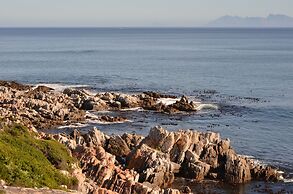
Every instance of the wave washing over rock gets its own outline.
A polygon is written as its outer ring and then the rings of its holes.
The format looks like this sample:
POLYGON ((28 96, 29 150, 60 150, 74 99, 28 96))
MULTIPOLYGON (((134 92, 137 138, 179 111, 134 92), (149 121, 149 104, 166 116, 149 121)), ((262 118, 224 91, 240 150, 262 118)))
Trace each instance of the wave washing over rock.
MULTIPOLYGON (((76 129, 70 134, 47 134, 43 132, 38 133, 40 139, 54 139, 67 146, 68 150, 79 160, 80 168, 75 175, 79 181, 78 192, 85 193, 184 193, 191 193, 190 187, 173 188, 173 181, 180 177, 186 178, 198 182, 208 179, 233 184, 245 183, 252 180, 271 181, 280 181, 282 178, 276 168, 258 163, 251 158, 236 154, 228 139, 221 139, 219 133, 209 132, 200 132, 193 130, 182 130, 175 132, 170 132, 158 126, 151 129, 148 136, 144 137, 139 135, 126 133, 122 135, 113 135, 109 136, 94 128, 87 133, 82 133, 76 129)), ((146 92, 139 94, 105 93, 90 94, 84 90, 66 88, 62 93, 46 86, 34 87, 13 82, 0 81, 0 108, 1 128, 14 123, 21 123, 36 132, 41 129, 60 127, 71 124, 73 128, 78 128, 74 124, 79 122, 85 126, 88 122, 129 122, 130 118, 91 115, 87 111, 93 110, 98 111, 142 109, 170 114, 181 112, 196 112, 203 104, 189 100, 184 96, 180 98, 170 95, 165 95, 153 92, 146 92)), ((207 108, 217 108, 217 105, 207 105, 207 108)))

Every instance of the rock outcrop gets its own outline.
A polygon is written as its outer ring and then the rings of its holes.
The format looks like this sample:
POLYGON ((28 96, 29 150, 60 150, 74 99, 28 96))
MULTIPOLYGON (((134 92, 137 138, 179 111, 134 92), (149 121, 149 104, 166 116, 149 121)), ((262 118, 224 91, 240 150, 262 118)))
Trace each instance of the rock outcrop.
MULTIPOLYGON (((149 173, 158 173, 150 176, 146 176, 151 174, 144 174, 145 176, 145 181, 140 181, 143 175, 139 169, 125 167, 125 161, 127 156, 131 154, 130 150, 142 138, 139 136, 126 134, 121 137, 119 136, 112 136, 110 137, 102 133, 95 128, 87 134, 82 134, 75 130, 69 135, 55 134, 57 135, 42 134, 44 138, 49 139, 53 138, 66 145, 70 149, 72 153, 80 162, 81 169, 87 180, 87 184, 81 186, 79 190, 85 190, 89 193, 94 192, 102 188, 108 190, 119 193, 151 193, 149 194, 181 193, 177 190, 173 189, 163 189, 163 185, 166 181, 162 179, 169 178, 168 183, 171 183, 175 176, 170 174, 166 171, 174 169, 164 169, 170 160, 162 158, 162 169, 158 168, 155 170, 161 170, 161 172, 153 171, 149 173), (159 186, 156 181, 161 181, 159 186)), ((149 164, 145 164, 145 170, 152 166, 159 167, 152 159, 149 164)), ((145 148, 146 156, 155 150, 145 148)), ((173 164, 176 166, 177 172, 179 172, 179 168, 178 164, 173 164)), ((142 154, 141 161, 145 159, 142 154)), ((158 152, 158 158, 162 157, 158 152)), ((139 159, 135 160, 138 162, 139 159)))
POLYGON ((205 179, 213 179, 230 183, 243 183, 253 180, 268 180, 279 181, 279 175, 275 169, 257 164, 253 160, 237 154, 232 148, 229 140, 221 139, 219 133, 209 132, 187 131, 169 132, 165 129, 161 127, 155 127, 150 130, 148 137, 144 137, 132 134, 117 135, 109 136, 104 134, 95 128, 85 135, 75 131, 68 135, 57 134, 55 135, 43 135, 47 138, 53 138, 66 145, 72 152, 75 157, 79 159, 82 170, 88 179, 92 180, 96 188, 102 188, 121 193, 179 193, 179 190, 170 190, 171 185, 176 177, 183 177, 197 181, 201 181, 205 179))
POLYGON ((94 110, 98 111, 103 110, 116 110, 141 107, 146 110, 151 110, 165 113, 188 112, 197 111, 196 106, 193 101, 188 101, 187 96, 182 96, 181 100, 176 98, 178 97, 171 95, 166 95, 154 92, 145 92, 141 94, 132 94, 110 93, 109 92, 103 93, 99 93, 94 96, 92 96, 83 90, 65 89, 63 93, 71 97, 75 103, 76 107, 80 108, 84 110, 94 110), (158 101, 161 99, 174 99, 177 101, 168 105, 158 101))
MULTIPOLYGON (((199 181, 206 179, 213 179, 230 183, 244 183, 252 180, 279 181, 279 175, 275 169, 269 166, 264 166, 257 163, 252 159, 237 154, 232 148, 228 139, 221 139, 219 133, 209 132, 201 132, 193 130, 182 130, 175 132, 170 132, 163 128, 158 126, 151 129, 148 136, 144 137, 134 134, 128 134, 108 136, 95 128, 85 134, 75 130, 70 134, 51 134, 39 133, 40 138, 49 139, 54 139, 65 145, 79 161, 81 169, 77 169, 74 173, 80 181, 79 192, 86 193, 118 193, 175 194, 181 191, 174 189, 170 189, 175 177, 182 177, 199 181)), ((196 105, 184 96, 179 100, 174 96, 164 95, 152 92, 147 92, 140 94, 100 93, 93 95, 84 90, 66 89, 61 93, 44 86, 33 87, 11 82, 0 81, 0 126, 15 123, 21 123, 33 130, 40 129, 46 129, 74 122, 97 120, 101 122, 126 122, 128 118, 107 116, 97 116, 85 111, 117 110, 140 107, 146 110, 152 110, 165 113, 189 112, 196 111, 196 105), (162 103, 162 98, 174 101, 173 103, 162 103)), ((191 190, 185 187, 183 192, 191 190)))
POLYGON ((60 93, 56 93, 49 88, 40 86, 36 88, 28 87, 15 84, 17 83, 12 82, 9 84, 5 82, 0 88, 0 117, 4 119, 8 123, 21 123, 28 127, 42 129, 47 129, 59 125, 64 124, 64 121, 72 122, 76 122, 84 120, 85 112, 76 108, 69 97, 60 93), (11 87, 7 87, 8 84, 11 87))
POLYGON ((53 128, 57 126, 78 122, 83 122, 87 119, 93 119, 100 122, 125 122, 129 119, 121 117, 114 117, 106 115, 93 118, 86 114, 86 111, 94 110, 94 111, 117 110, 140 107, 146 110, 151 110, 164 113, 190 112, 197 111, 196 106, 192 101, 188 101, 187 97, 183 96, 179 101, 175 96, 169 95, 165 95, 153 92, 147 92, 139 94, 103 93, 99 93, 95 95, 91 94, 85 90, 81 90, 68 88, 62 92, 58 92, 51 88, 44 86, 40 86, 34 87, 27 85, 20 84, 16 82, 0 81, 0 117, 11 123, 21 123, 31 128, 46 129, 53 128), (160 101, 160 99, 173 99, 173 103, 165 104, 160 101))

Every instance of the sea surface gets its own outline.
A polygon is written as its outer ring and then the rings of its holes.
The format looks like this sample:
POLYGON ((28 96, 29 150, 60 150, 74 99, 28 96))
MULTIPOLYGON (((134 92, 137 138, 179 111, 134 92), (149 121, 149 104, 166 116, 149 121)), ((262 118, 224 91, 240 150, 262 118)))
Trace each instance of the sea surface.
MULTIPOLYGON (((293 29, 231 29, 209 28, 58 28, 1 28, 0 33, 0 80, 14 80, 31 84, 49 84, 58 88, 70 86, 81 87, 93 92, 116 91, 131 93, 147 91, 159 91, 163 93, 189 96, 197 100, 218 105, 219 110, 203 110, 191 115, 181 114, 171 115, 137 110, 133 111, 113 112, 107 114, 127 116, 132 122, 119 124, 107 125, 91 123, 90 126, 96 126, 106 133, 115 133, 134 132, 145 135, 152 126, 161 125, 171 130, 186 129, 190 128, 203 131, 210 130, 220 132, 222 137, 230 139, 234 148, 241 154, 252 156, 261 162, 267 163, 278 167, 285 172, 284 177, 290 182, 293 177, 293 29)), ((287 183, 285 187, 292 189, 292 183, 287 183)), ((91 114, 106 114, 94 112, 91 114)))

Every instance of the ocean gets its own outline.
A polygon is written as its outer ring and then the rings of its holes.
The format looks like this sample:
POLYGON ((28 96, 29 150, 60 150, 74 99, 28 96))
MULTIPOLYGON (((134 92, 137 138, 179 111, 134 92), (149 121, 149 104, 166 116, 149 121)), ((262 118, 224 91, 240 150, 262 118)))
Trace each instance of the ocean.
POLYGON ((285 172, 285 177, 289 182, 293 177, 293 29, 237 29, 215 28, 1 28, 0 33, 0 80, 14 80, 25 83, 34 84, 49 84, 58 88, 71 86, 84 88, 93 92, 118 91, 132 93, 147 91, 157 91, 168 94, 185 95, 197 100, 218 105, 219 110, 203 110, 191 115, 182 114, 168 115, 153 112, 137 111, 112 112, 107 114, 128 116, 133 122, 120 124, 106 125, 91 123, 89 127, 96 126, 106 133, 115 133, 134 132, 146 135, 151 126, 162 125, 170 130, 185 129, 194 129, 204 131, 210 130, 220 132, 222 137, 229 138, 238 153, 248 155, 262 162, 276 166, 285 172))

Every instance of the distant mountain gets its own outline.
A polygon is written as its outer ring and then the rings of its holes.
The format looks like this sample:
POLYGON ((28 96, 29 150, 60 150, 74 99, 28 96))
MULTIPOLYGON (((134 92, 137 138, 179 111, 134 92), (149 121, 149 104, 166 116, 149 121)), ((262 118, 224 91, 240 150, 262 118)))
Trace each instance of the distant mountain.
POLYGON ((208 24, 209 27, 293 27, 293 17, 291 17, 284 15, 275 15, 271 14, 267 17, 248 17, 228 16, 224 16, 217 19, 213 21, 208 24))

